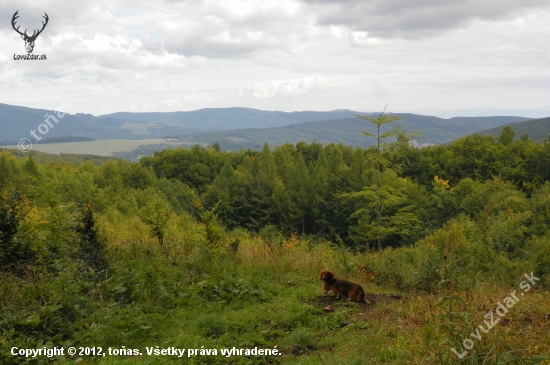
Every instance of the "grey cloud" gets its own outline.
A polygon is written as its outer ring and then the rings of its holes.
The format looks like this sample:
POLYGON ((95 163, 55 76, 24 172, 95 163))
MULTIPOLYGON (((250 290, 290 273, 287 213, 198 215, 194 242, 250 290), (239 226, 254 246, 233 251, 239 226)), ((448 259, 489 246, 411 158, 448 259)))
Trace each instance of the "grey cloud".
POLYGON ((250 54, 261 48, 265 48, 262 44, 244 43, 225 43, 213 40, 211 41, 203 39, 191 39, 185 42, 181 42, 176 40, 168 41, 165 46, 168 52, 182 54, 186 56, 204 56, 214 58, 228 58, 237 57, 250 54))
POLYGON ((86 26, 92 24, 108 24, 112 22, 113 18, 111 14, 112 5, 106 0, 95 1, 93 0, 82 0, 77 3, 66 1, 60 1, 48 0, 50 1, 28 2, 0 1, 0 20, 0 30, 9 30, 13 31, 11 24, 11 18, 18 9, 20 17, 16 21, 21 25, 21 29, 31 29, 41 27, 44 13, 47 13, 50 19, 47 28, 48 32, 45 31, 43 35, 54 35, 61 29, 67 26, 86 26))
POLYGON ((211 3, 207 5, 196 5, 192 7, 187 3, 176 4, 178 16, 171 19, 171 28, 164 24, 159 24, 160 27, 165 27, 165 48, 168 52, 172 52, 188 56, 203 56, 215 58, 226 58, 246 57, 258 51, 276 48, 284 48, 289 44, 288 37, 302 33, 307 23, 307 17, 300 13, 288 13, 282 4, 275 3, 270 6, 263 6, 255 3, 244 11, 238 11, 234 9, 228 9, 226 4, 222 2, 215 4, 211 3))
POLYGON ((159 42, 153 40, 150 35, 147 34, 141 38, 143 49, 156 55, 160 55, 163 54, 164 50, 163 44, 159 42))
POLYGON ((546 0, 470 0, 452 1, 430 0, 365 0, 326 1, 320 0, 300 0, 316 14, 316 23, 323 26, 334 25, 349 26, 352 30, 368 32, 369 37, 392 38, 396 37, 405 38, 418 38, 437 34, 442 30, 447 30, 467 26, 469 22, 478 19, 490 21, 504 19, 517 14, 530 8, 544 8, 550 7, 550 3, 546 0))

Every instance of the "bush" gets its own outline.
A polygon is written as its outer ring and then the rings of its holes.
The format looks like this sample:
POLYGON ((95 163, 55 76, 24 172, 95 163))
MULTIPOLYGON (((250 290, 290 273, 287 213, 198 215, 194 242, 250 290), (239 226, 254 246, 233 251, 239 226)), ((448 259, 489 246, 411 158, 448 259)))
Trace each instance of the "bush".
POLYGON ((0 270, 6 272, 10 271, 19 272, 23 264, 32 262, 38 257, 28 242, 19 240, 17 236, 20 221, 24 218, 27 213, 27 207, 25 207, 24 200, 20 193, 13 190, 5 190, 0 196, 0 270))

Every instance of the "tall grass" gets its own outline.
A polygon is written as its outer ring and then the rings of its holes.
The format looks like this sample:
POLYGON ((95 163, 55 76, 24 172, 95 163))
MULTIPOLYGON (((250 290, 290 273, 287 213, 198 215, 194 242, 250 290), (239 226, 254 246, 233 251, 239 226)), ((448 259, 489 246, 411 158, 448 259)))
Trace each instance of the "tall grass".
MULTIPOLYGON (((479 241, 474 225, 452 223, 411 247, 385 251, 381 254, 352 252, 325 241, 294 235, 278 240, 237 230, 226 233, 216 246, 208 242, 203 226, 189 217, 180 216, 168 225, 163 246, 150 235, 149 228, 137 217, 126 217, 115 211, 106 211, 97 218, 99 234, 106 242, 107 271, 92 270, 81 261, 60 260, 55 267, 24 266, 22 275, 0 273, 0 364, 19 364, 25 361, 8 353, 11 347, 36 348, 43 346, 92 346, 138 348, 144 350, 145 346, 227 348, 279 347, 284 355, 280 357, 200 357, 188 359, 188 363, 233 364, 517 364, 542 363, 550 358, 550 295, 543 288, 549 283, 546 275, 538 288, 527 293, 518 304, 460 360, 451 351, 451 347, 461 348, 463 340, 485 320, 485 314, 517 287, 522 273, 539 260, 548 242, 540 240, 532 245, 534 251, 515 261, 495 253, 479 241), (381 296, 374 306, 366 306, 324 297, 318 274, 321 269, 330 269, 340 277, 361 283, 368 293, 401 295, 400 301, 381 296)), ((113 364, 168 364, 178 360, 172 357, 85 357, 86 363, 113 364)), ((71 363, 76 357, 53 359, 42 357, 40 363, 71 363)))

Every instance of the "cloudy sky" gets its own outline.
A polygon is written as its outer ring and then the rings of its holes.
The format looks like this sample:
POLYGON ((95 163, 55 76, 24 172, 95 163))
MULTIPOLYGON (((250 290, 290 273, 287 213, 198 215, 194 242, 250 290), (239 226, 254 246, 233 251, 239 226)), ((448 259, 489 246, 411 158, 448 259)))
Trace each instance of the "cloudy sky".
POLYGON ((69 99, 75 112, 102 114, 118 111, 169 111, 238 106, 281 111, 349 109, 364 111, 379 111, 387 104, 390 112, 433 112, 458 109, 550 109, 550 0, 342 0, 262 0, 248 1, 212 0, 208 1, 164 0, 133 1, 115 0, 41 0, 23 3, 18 0, 0 0, 0 103, 51 109, 69 99), (33 54, 47 54, 47 61, 14 61, 14 55, 26 54, 24 42, 12 27, 11 18, 18 9, 19 15, 16 25, 32 34, 32 30, 41 28, 45 11, 50 21, 36 42, 33 54))

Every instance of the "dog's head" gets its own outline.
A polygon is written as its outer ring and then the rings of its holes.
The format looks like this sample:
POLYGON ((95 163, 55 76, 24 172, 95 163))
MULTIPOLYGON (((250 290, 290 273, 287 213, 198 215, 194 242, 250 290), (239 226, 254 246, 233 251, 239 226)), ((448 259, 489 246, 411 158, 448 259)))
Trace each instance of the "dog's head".
POLYGON ((320 280, 326 281, 331 279, 334 278, 334 274, 331 271, 327 270, 322 270, 320 273, 320 280))

